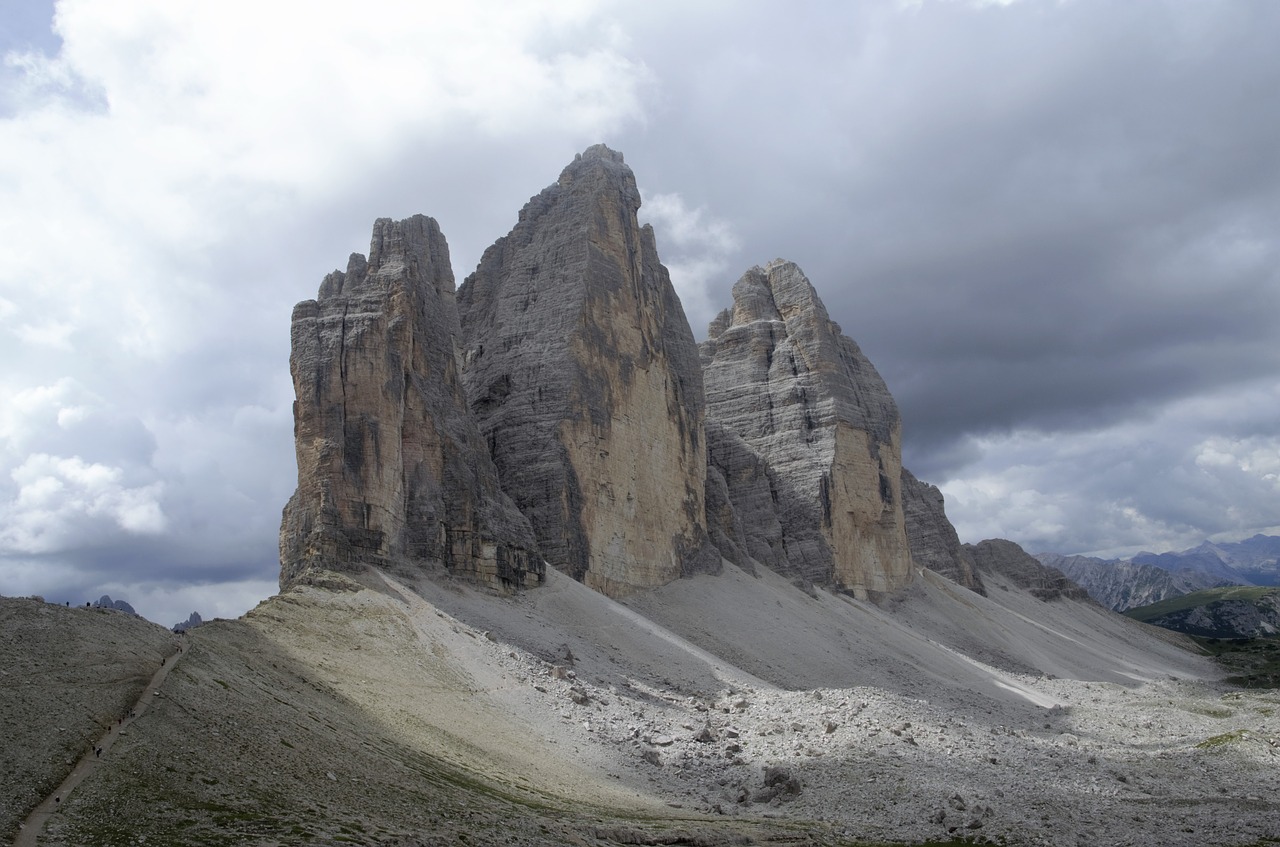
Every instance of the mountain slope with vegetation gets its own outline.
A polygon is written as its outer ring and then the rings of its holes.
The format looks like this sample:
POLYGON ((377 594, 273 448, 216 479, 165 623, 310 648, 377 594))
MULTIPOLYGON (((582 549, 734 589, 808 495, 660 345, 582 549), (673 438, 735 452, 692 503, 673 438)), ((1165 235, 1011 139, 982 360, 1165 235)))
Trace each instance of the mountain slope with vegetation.
POLYGON ((1128 610, 1125 614, 1130 618, 1187 634, 1209 638, 1229 639, 1273 636, 1280 632, 1280 587, 1232 586, 1204 590, 1168 599, 1155 604, 1128 610))

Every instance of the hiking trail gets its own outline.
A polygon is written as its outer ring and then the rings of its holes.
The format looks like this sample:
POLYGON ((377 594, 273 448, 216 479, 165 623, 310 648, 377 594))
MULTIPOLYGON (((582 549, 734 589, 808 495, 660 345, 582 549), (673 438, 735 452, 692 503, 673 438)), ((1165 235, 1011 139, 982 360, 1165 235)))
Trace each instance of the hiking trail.
POLYGON ((178 662, 183 654, 181 647, 163 659, 161 665, 143 689, 138 699, 123 718, 92 744, 87 752, 79 759, 63 782, 33 810, 20 825, 18 834, 13 843, 15 847, 35 847, 47 821, 57 811, 68 796, 96 767, 109 752, 116 739, 144 714, 168 674, 178 662))

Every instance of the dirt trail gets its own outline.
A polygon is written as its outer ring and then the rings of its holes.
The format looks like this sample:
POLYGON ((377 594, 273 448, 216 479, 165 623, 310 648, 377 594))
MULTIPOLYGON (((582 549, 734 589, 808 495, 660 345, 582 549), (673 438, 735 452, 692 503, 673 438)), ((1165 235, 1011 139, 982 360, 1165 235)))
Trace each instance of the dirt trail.
POLYGON ((63 782, 31 812, 20 826, 13 847, 35 847, 46 822, 57 811, 61 804, 96 766, 100 758, 108 754, 116 739, 127 730, 132 723, 145 712, 164 680, 183 654, 180 648, 165 658, 128 713, 91 746, 90 750, 83 755, 63 782))

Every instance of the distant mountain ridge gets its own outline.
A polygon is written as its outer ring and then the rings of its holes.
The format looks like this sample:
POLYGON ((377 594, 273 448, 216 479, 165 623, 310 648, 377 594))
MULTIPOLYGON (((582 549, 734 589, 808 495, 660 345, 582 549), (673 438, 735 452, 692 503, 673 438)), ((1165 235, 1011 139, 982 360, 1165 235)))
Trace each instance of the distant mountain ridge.
POLYGON ((1207 541, 1194 548, 1175 553, 1156 554, 1145 552, 1135 555, 1131 561, 1140 564, 1150 564, 1168 570, 1190 568, 1216 574, 1240 584, 1280 585, 1280 536, 1257 535, 1240 542, 1216 543, 1207 541))
POLYGON ((97 608, 105 608, 123 611, 129 614, 137 616, 136 610, 126 600, 113 600, 109 595, 103 594, 93 605, 97 608))
POLYGON ((1280 587, 1232 586, 1223 588, 1207 589, 1128 611, 1126 615, 1137 620, 1188 634, 1209 638, 1254 638, 1272 636, 1280 633, 1280 587))
POLYGON ((1237 585, 1280 586, 1280 537, 1259 534, 1239 542, 1206 542, 1184 551, 1159 553, 1141 552, 1129 559, 1111 559, 1041 552, 1034 557, 1043 564, 1058 569, 1086 590, 1095 600, 1115 611, 1121 612, 1206 589, 1237 585))

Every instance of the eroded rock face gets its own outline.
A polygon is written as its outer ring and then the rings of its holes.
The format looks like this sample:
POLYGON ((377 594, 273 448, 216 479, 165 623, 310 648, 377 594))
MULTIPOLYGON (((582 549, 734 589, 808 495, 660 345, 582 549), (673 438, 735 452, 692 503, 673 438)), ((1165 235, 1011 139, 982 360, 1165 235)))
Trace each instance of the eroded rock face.
MULTIPOLYGON (((781 572, 788 572, 782 526, 777 509, 779 486, 767 463, 740 437, 718 421, 709 417, 706 428, 708 448, 708 477, 723 483, 723 499, 727 500, 727 510, 720 512, 718 522, 710 507, 720 498, 708 499, 708 519, 722 531, 719 536, 713 530, 713 537, 726 558, 745 568, 752 562, 758 562, 781 572), (743 555, 749 558, 744 564, 743 555)), ((708 493, 712 492, 712 484, 708 482, 708 493)))
POLYGON ((352 254, 346 272, 335 271, 324 278, 317 299, 300 302, 293 311, 290 366, 295 388, 295 441, 299 474, 298 489, 285 507, 280 538, 282 588, 314 569, 357 571, 368 565, 400 572, 436 565, 497 585, 518 586, 538 580, 543 568, 529 524, 499 488, 497 473, 468 410, 460 378, 455 343, 460 332, 447 244, 434 219, 419 215, 399 222, 381 218, 375 223, 369 257, 352 254))
POLYGON ((773 566, 803 579, 845 588, 859 594, 894 591, 911 581, 912 570, 902 505, 899 412, 882 379, 852 340, 831 320, 809 281, 794 263, 779 260, 747 272, 733 288, 734 305, 712 322, 702 349, 708 418, 736 437, 766 465, 770 497, 764 502, 762 475, 751 470, 730 450, 719 451, 732 460, 726 464, 714 454, 712 461, 728 482, 730 496, 744 526, 760 534, 753 550, 769 549, 773 566), (746 481, 746 488, 734 486, 735 475, 746 481))
POLYGON ((961 544, 953 526, 946 517, 943 496, 937 487, 919 480, 904 467, 902 473, 902 492, 905 523, 912 559, 917 566, 928 568, 947 577, 953 581, 985 596, 986 592, 971 555, 961 544))
POLYGON ((665 269, 659 262, 652 228, 637 223, 640 200, 633 175, 620 154, 598 144, 577 157, 554 184, 529 201, 512 232, 491 246, 458 293, 465 353, 463 366, 467 396, 507 492, 530 520, 544 558, 552 565, 612 597, 669 582, 684 574, 719 568, 719 556, 708 540, 705 512, 706 453, 702 380, 693 336, 665 269))
POLYGON ((1065 576, 1061 571, 1045 566, 1014 542, 1003 539, 988 539, 975 544, 965 544, 964 548, 972 558, 980 572, 1002 575, 1018 586, 1027 590, 1040 600, 1049 601, 1064 599, 1091 601, 1088 593, 1065 576))

